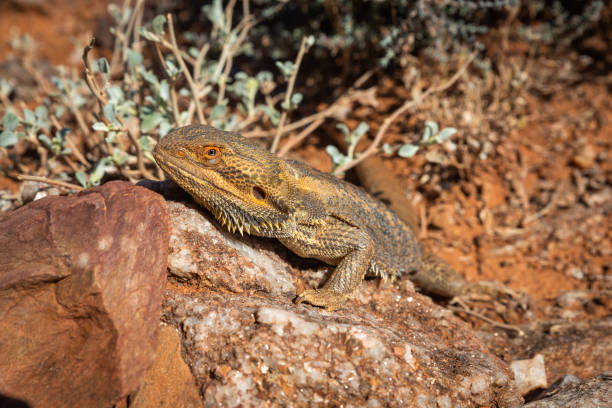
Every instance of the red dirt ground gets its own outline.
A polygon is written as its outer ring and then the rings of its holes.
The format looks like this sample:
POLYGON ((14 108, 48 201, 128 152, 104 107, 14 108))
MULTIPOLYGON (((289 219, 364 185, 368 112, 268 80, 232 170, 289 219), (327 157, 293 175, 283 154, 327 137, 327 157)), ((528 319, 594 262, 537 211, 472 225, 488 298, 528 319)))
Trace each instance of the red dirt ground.
MULTIPOLYGON (((612 278, 612 100, 607 83, 584 82, 557 89, 546 96, 532 94, 526 101, 526 110, 530 113, 521 124, 506 134, 494 146, 487 158, 473 160, 469 166, 458 163, 444 163, 439 167, 440 173, 429 182, 421 180, 428 165, 420 155, 410 160, 396 158, 386 159, 386 165, 401 181, 401 187, 413 198, 421 223, 421 237, 426 247, 450 263, 454 268, 473 280, 496 280, 514 289, 526 292, 533 301, 533 314, 540 319, 588 320, 610 315, 612 278), (459 174, 446 183, 445 173, 459 174)), ((4 61, 12 52, 8 41, 26 32, 39 43, 34 55, 55 64, 79 66, 82 47, 97 30, 97 22, 106 16, 107 1, 35 1, 14 0, 0 4, 0 53, 4 61)), ((315 137, 295 153, 325 171, 331 168, 329 159, 315 137)), ((0 175, 0 188, 17 186, 13 180, 0 175)), ((524 323, 520 316, 509 323, 524 323)))

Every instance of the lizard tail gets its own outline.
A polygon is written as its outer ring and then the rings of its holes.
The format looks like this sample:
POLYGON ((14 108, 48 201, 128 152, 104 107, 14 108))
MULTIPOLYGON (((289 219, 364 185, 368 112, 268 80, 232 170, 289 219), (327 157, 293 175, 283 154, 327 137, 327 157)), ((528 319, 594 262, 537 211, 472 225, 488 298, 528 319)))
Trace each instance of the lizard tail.
POLYGON ((452 268, 444 261, 431 253, 423 252, 421 259, 421 267, 410 273, 409 276, 410 280, 417 284, 423 290, 429 293, 451 298, 462 295, 471 285, 466 279, 452 268))

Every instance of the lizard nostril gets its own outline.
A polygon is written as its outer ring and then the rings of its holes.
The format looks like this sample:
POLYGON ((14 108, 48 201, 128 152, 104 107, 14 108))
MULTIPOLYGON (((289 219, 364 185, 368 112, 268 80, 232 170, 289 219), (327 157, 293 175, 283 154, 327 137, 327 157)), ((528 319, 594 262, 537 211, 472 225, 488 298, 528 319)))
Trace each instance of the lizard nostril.
POLYGON ((263 200, 266 198, 266 194, 264 190, 261 188, 257 186, 253 186, 252 191, 253 195, 256 199, 263 200))

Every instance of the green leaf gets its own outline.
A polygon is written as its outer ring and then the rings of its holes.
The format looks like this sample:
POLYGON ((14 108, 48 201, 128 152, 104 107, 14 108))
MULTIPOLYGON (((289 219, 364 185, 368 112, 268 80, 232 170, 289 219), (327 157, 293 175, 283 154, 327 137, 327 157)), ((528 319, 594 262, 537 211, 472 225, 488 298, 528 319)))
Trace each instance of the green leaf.
POLYGON ((146 39, 150 41, 156 42, 160 42, 161 38, 159 36, 148 30, 144 27, 141 27, 140 30, 140 34, 146 39))
POLYGON ((276 61, 276 65, 281 71, 283 75, 287 78, 291 77, 292 74, 295 69, 295 64, 291 61, 282 62, 280 61, 276 61))
POLYGON ((17 135, 11 131, 6 130, 1 133, 0 134, 0 146, 5 147, 12 146, 16 144, 18 140, 17 135))
POLYGON ((110 130, 109 129, 105 123, 101 122, 96 122, 92 125, 92 129, 95 131, 102 131, 106 132, 110 130))
POLYGON ((109 103, 118 104, 124 100, 124 95, 123 91, 119 86, 115 85, 114 85, 107 88, 106 87, 106 92, 109 98, 109 103))
POLYGON ((348 127, 343 123, 339 123, 335 126, 346 136, 344 137, 348 137, 350 135, 350 131, 348 127))
POLYGON ((99 58, 96 62, 95 65, 100 73, 107 75, 111 74, 110 73, 110 65, 108 61, 105 57, 101 57, 103 58, 99 58))
POLYGON ((149 138, 145 136, 141 136, 139 139, 139 144, 144 151, 151 151, 151 147, 150 143, 149 138))
POLYGON ((369 129, 369 125, 365 122, 361 122, 358 126, 354 132, 353 132, 357 139, 361 138, 369 129))
POLYGON ((13 88, 13 86, 11 83, 4 79, 0 79, 0 94, 7 96, 10 94, 13 88))
POLYGON ((419 149, 419 145, 407 144, 403 144, 398 151, 398 156, 406 158, 413 157, 419 149))
POLYGON ((314 45, 315 41, 315 37, 312 35, 311 35, 307 37, 306 44, 307 48, 313 47, 311 46, 314 45))
POLYGON ((117 122, 116 113, 116 105, 113 103, 109 102, 104 106, 103 111, 104 115, 108 121, 114 124, 117 122))
POLYGON ((173 78, 177 77, 182 71, 182 69, 174 63, 174 61, 168 58, 166 60, 166 64, 168 75, 173 78))
POLYGON ((326 148, 326 151, 330 157, 331 157, 332 161, 336 167, 342 164, 349 158, 340 152, 336 146, 332 145, 328 145, 326 148))
POLYGON ((38 120, 43 120, 48 118, 48 112, 47 108, 43 105, 40 105, 35 108, 35 115, 38 120))
POLYGON ((227 110, 226 106, 221 104, 216 104, 213 108, 210 115, 211 120, 217 120, 222 118, 225 114, 227 110))
POLYGON ((142 64, 143 59, 142 54, 130 48, 127 52, 127 59, 128 65, 132 72, 136 72, 136 68, 137 66, 141 66, 142 64))
POLYGON ((128 159, 128 155, 120 149, 119 148, 115 148, 114 147, 112 156, 113 162, 117 164, 118 165, 123 165, 128 159))
POLYGON ((160 82, 159 97, 167 104, 169 103, 170 99, 170 87, 167 81, 165 79, 160 82))
POLYGON ((172 130, 172 124, 167 120, 165 119, 161 121, 159 125, 159 132, 158 132, 160 137, 163 137, 172 130))
POLYGON ((391 147, 388 143, 384 143, 382 147, 384 153, 387 154, 391 154, 393 153, 393 149, 391 147))
POLYGON ((141 76, 150 84, 154 86, 159 86, 159 81, 155 74, 154 75, 152 71, 145 70, 144 68, 140 67, 139 67, 138 71, 141 76))
POLYGON ((62 105, 57 105, 55 109, 54 116, 55 114, 56 118, 61 118, 64 114, 66 112, 66 108, 62 105))
POLYGON ((225 18, 221 0, 214 0, 212 5, 208 6, 203 6, 202 11, 208 18, 213 24, 224 30, 225 26, 225 18))
POLYGON ((150 161, 155 163, 156 162, 154 157, 151 152, 145 151, 144 154, 145 158, 146 158, 150 161))
POLYGON ((424 143, 431 143, 431 142, 433 138, 438 132, 439 128, 437 123, 435 122, 429 121, 425 123, 425 127, 421 142, 424 143))
POLYGON ((297 107, 297 105, 299 105, 303 99, 303 95, 300 93, 296 93, 292 95, 291 100, 291 104, 293 107, 297 107))
POLYGON ((87 188, 87 176, 84 171, 79 171, 75 173, 75 176, 78 182, 85 188, 87 188))
POLYGON ((158 15, 153 19, 152 24, 153 32, 158 35, 163 35, 166 21, 166 17, 163 15, 158 15))
POLYGON ((163 116, 158 112, 154 112, 147 115, 142 116, 142 121, 140 126, 142 133, 147 133, 154 129, 163 119, 163 116))
POLYGON ((96 166, 94 170, 90 173, 89 178, 89 182, 93 185, 98 185, 104 176, 106 172, 106 166, 112 162, 112 157, 107 156, 101 159, 96 166))
POLYGON ((446 140, 450 138, 452 136, 457 133, 457 129, 452 127, 447 127, 443 129, 442 130, 435 138, 438 143, 442 143, 446 140))
POLYGON ((109 143, 114 143, 118 134, 118 132, 116 131, 110 131, 107 134, 106 138, 105 136, 105 141, 109 143))
POLYGON ((261 104, 257 107, 262 111, 268 116, 271 121, 273 125, 277 125, 279 123, 281 114, 277 110, 266 105, 261 104))
POLYGON ((47 109, 44 105, 40 105, 36 107, 35 111, 36 123, 38 127, 38 128, 49 129, 50 126, 48 110, 47 109))
POLYGON ((38 134, 38 139, 42 141, 45 144, 51 149, 53 148, 53 145, 50 139, 44 134, 40 134, 39 136, 38 134))
POLYGON ((260 71, 256 76, 257 81, 261 83, 262 82, 266 82, 273 81, 273 74, 269 71, 260 71))
POLYGON ((25 109, 23 110, 24 118, 24 122, 25 122, 30 125, 31 125, 35 124, 36 120, 34 113, 30 110, 29 109, 25 109))
POLYGON ((15 130, 19 123, 19 117, 13 113, 11 112, 7 112, 4 117, 2 123, 5 131, 11 131, 15 130))

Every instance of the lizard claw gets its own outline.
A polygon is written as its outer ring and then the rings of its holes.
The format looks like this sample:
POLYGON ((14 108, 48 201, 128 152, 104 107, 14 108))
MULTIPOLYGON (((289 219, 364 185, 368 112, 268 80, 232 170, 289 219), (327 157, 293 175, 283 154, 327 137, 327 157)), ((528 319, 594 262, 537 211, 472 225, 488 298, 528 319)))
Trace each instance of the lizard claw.
POLYGON ((342 307, 348 296, 328 289, 323 288, 321 289, 316 289, 306 290, 297 296, 295 301, 297 305, 305 301, 311 305, 324 307, 328 311, 333 311, 342 307))

